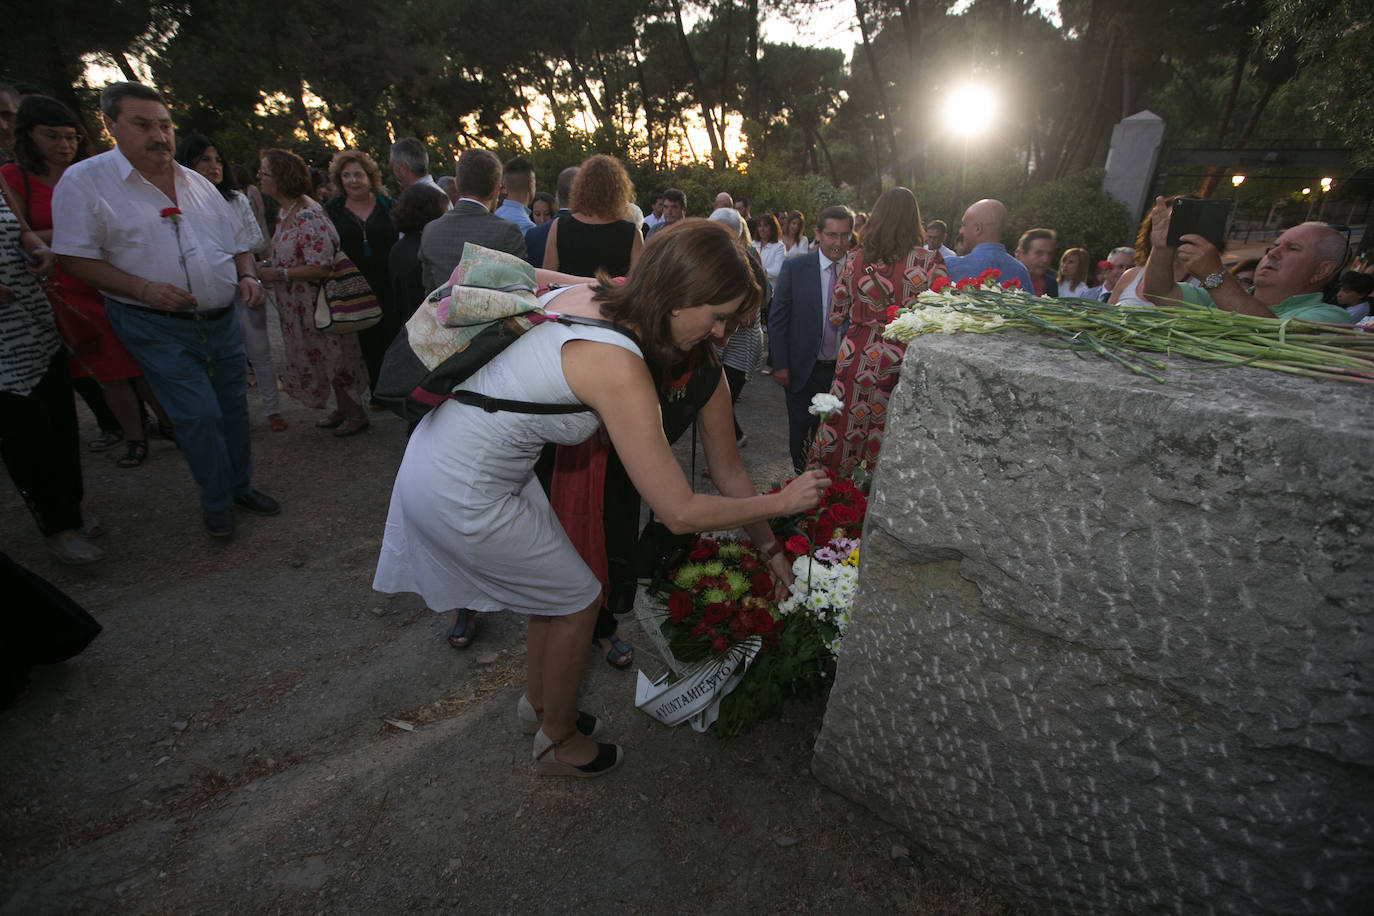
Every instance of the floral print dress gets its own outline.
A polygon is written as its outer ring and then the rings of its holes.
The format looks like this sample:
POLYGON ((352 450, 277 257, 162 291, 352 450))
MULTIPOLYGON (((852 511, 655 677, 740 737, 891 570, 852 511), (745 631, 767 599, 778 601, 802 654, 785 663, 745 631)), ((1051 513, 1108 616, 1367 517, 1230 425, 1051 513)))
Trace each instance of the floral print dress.
POLYGON ((832 298, 830 320, 850 322, 837 356, 836 371, 830 393, 842 402, 842 408, 829 416, 819 428, 810 459, 835 478, 847 476, 863 461, 872 470, 881 448, 889 398, 897 382, 907 344, 882 338, 890 309, 906 303, 928 288, 936 277, 948 277, 940 254, 920 248, 912 250, 902 262, 866 264, 861 248, 848 253, 832 298))
MULTIPOLYGON (((313 317, 319 284, 293 278, 288 284, 275 279, 269 286, 276 300, 287 361, 283 374, 284 387, 287 393, 307 407, 322 409, 327 407, 333 384, 336 380, 355 403, 362 404, 368 379, 357 334, 332 335, 316 330, 313 317)), ((332 266, 339 238, 330 219, 317 204, 300 209, 279 224, 273 238, 272 269, 305 266, 332 266)))

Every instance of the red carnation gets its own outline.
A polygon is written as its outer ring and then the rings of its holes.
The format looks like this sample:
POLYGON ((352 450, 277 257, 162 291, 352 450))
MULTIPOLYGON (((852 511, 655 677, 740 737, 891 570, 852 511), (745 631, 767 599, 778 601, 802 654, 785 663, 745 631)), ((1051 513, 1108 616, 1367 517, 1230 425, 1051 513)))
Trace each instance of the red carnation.
POLYGON ((711 643, 711 648, 718 653, 724 654, 729 648, 729 641, 723 636, 717 636, 711 643))
POLYGON ((182 211, 176 207, 168 207, 160 210, 160 216, 166 218, 178 216, 182 215, 182 211))
POLYGON ((773 585, 772 578, 765 572, 760 572, 752 576, 751 583, 751 595, 758 597, 762 597, 767 595, 771 592, 773 585))
POLYGON ((935 278, 930 285, 930 289, 937 293, 952 285, 952 281, 946 276, 941 276, 935 278))
POLYGON ((887 308, 887 320, 889 323, 895 320, 900 312, 900 306, 894 305, 887 308))
POLYGON ((750 628, 754 633, 761 634, 767 634, 773 629, 775 622, 770 612, 765 608, 756 608, 749 614, 749 624, 750 628))
POLYGON ((1021 287, 1021 285, 1018 278, 1013 277, 1001 284, 1003 289, 1016 289, 1021 287))
POLYGON ((693 604, 689 596, 681 591, 672 593, 668 603, 668 612, 670 620, 675 623, 680 623, 692 614, 693 604))
POLYGON ((975 285, 977 281, 971 277, 968 277, 957 280, 955 284, 956 290, 961 291, 966 290, 975 285))
POLYGON ((794 556, 803 555, 809 553, 810 547, 810 542, 804 537, 800 535, 794 535, 787 540, 784 545, 786 552, 794 556))

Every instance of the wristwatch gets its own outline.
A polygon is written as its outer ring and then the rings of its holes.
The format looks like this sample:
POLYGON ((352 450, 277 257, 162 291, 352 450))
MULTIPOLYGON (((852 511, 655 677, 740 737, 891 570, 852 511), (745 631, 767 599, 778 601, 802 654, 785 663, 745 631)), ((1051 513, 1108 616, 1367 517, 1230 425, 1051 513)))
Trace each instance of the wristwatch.
POLYGON ((1208 275, 1202 282, 1202 286, 1206 289, 1211 290, 1218 288, 1223 282, 1226 276, 1223 271, 1218 271, 1208 275))

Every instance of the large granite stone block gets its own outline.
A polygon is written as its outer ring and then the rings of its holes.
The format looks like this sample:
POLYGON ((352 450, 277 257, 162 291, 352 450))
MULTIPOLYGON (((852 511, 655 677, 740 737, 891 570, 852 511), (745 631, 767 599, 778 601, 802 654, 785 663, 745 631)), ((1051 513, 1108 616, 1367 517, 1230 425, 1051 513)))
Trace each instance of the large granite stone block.
POLYGON ((812 765, 818 777, 1030 909, 1047 912, 1305 913, 1369 911, 1374 899, 1374 716, 1370 685, 1374 607, 1374 397, 1366 386, 1320 382, 1252 369, 1200 369, 1192 361, 1173 361, 1164 386, 1017 335, 923 337, 912 345, 893 399, 864 540, 859 594, 812 765))

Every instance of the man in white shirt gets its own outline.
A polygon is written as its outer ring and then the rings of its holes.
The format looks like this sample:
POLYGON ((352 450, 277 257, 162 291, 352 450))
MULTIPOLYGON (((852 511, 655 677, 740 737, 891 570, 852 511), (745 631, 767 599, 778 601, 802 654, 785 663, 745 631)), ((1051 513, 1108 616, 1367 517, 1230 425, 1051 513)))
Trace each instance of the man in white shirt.
POLYGON ((945 245, 948 235, 948 228, 946 223, 939 219, 933 219, 925 227, 926 240, 925 249, 933 251, 938 251, 943 259, 948 259, 956 256, 956 252, 945 245))
POLYGON ((645 235, 662 225, 664 221, 663 210, 664 212, 664 192, 655 192, 651 202, 651 213, 645 217, 643 228, 645 235))
POLYGON ((117 147, 68 168, 53 197, 54 248, 66 272, 102 290, 107 316, 118 338, 138 361, 151 388, 173 421, 177 441, 199 488, 206 527, 216 537, 233 533, 233 506, 264 516, 281 511, 276 501, 252 488, 244 343, 235 303, 241 298, 249 308, 262 308, 266 297, 256 275, 245 228, 229 204, 204 177, 175 163, 173 125, 160 93, 139 83, 112 83, 100 98, 105 124, 117 147))
POLYGON ((427 152, 419 139, 410 137, 397 140, 392 146, 390 163, 399 187, 398 196, 414 184, 428 185, 439 192, 447 195, 429 173, 427 152))

